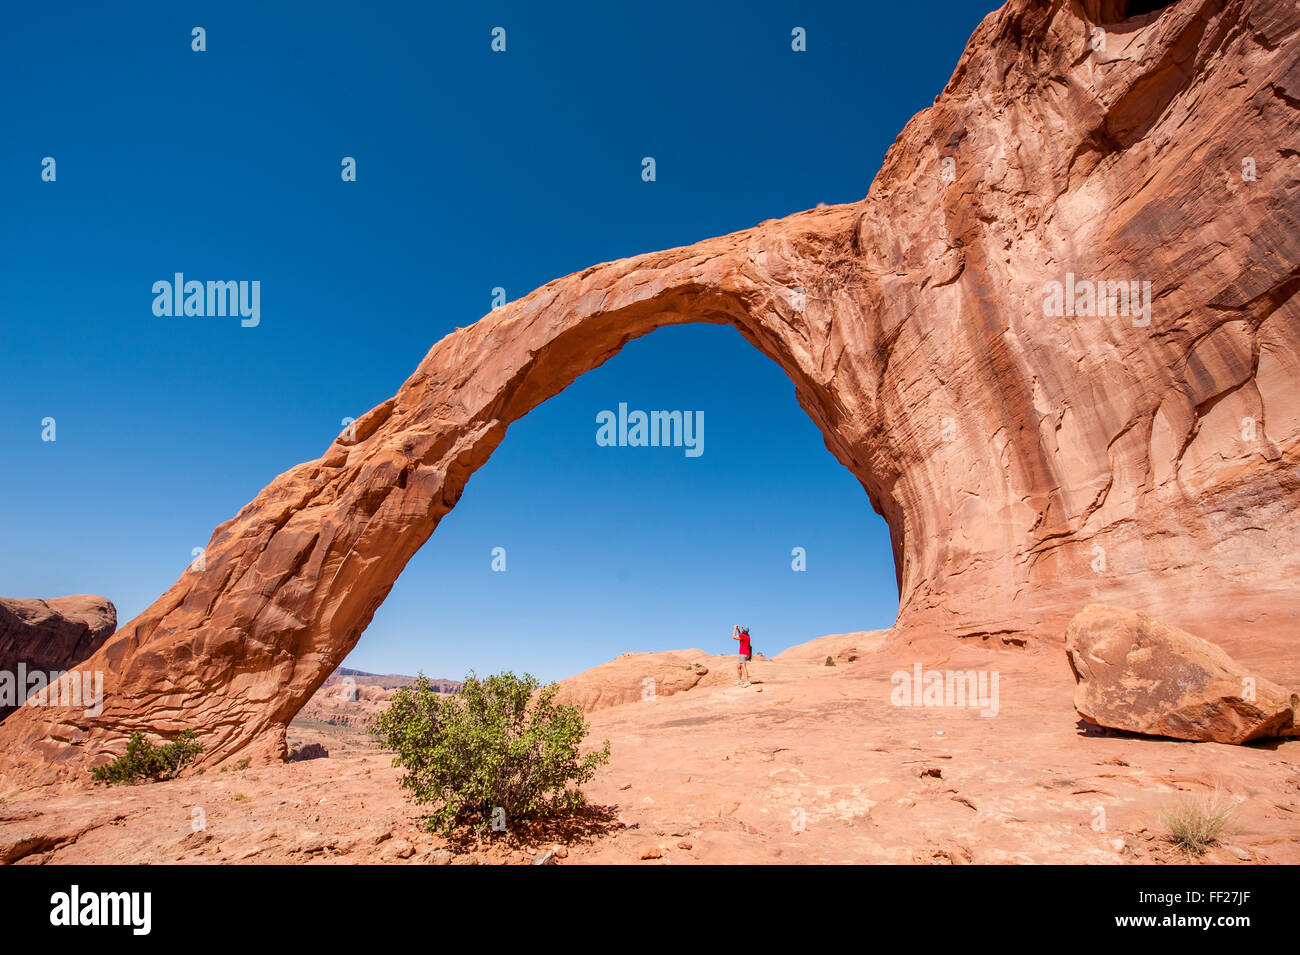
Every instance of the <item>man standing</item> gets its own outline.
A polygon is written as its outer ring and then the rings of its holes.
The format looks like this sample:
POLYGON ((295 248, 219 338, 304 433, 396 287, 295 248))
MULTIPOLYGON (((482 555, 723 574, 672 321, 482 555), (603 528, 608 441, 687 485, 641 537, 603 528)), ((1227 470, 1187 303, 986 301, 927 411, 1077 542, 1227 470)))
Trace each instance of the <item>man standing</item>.
POLYGON ((737 686, 750 686, 748 664, 752 657, 751 642, 748 628, 735 625, 733 629, 733 640, 739 641, 739 653, 737 669, 738 675, 737 686))

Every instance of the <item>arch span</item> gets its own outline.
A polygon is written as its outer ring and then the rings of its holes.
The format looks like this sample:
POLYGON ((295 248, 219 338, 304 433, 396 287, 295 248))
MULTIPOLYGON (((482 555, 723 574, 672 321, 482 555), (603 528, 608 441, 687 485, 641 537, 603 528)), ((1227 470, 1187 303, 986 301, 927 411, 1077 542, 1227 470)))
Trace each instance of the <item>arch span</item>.
POLYGON ((84 664, 105 671, 106 704, 98 716, 27 707, 0 725, 0 771, 9 787, 101 761, 129 731, 200 728, 210 761, 244 750, 282 756, 286 723, 353 646, 404 566, 519 417, 616 353, 626 341, 673 322, 727 322, 784 369, 832 453, 853 472, 890 527, 901 593, 895 640, 965 639, 1012 647, 1059 640, 1066 619, 1094 599, 1134 606, 1201 633, 1232 620, 1224 645, 1292 632, 1297 614, 1297 531, 1300 352, 1300 183, 1291 156, 1300 146, 1296 77, 1300 12, 1279 0, 1181 2, 1116 37, 1104 62, 1083 53, 1098 4, 1011 2, 981 23, 942 96, 902 131, 864 201, 806 212, 691 246, 600 265, 551 283, 439 341, 393 398, 368 413, 320 458, 283 473, 211 538, 203 571, 191 571, 84 664), (1048 314, 1043 296, 1052 281, 1135 281, 1153 306, 1150 314, 1048 314), (1237 174, 1244 154, 1271 173, 1247 185, 1237 174))

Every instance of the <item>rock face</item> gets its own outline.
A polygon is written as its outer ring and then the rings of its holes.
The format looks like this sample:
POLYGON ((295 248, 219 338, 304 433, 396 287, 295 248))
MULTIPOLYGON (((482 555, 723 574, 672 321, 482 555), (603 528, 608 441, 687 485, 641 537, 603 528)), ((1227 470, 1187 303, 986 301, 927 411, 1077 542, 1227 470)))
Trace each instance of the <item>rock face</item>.
MULTIPOLYGON (((58 672, 74 667, 92 655, 116 629, 117 619, 115 606, 104 597, 92 595, 74 595, 49 600, 0 598, 0 671, 16 673, 20 663, 29 671, 58 672)), ((17 708, 0 705, 0 721, 17 708)))
POLYGON ((1090 605, 1074 618, 1066 631, 1066 651, 1077 682, 1073 697, 1077 712, 1087 721, 1106 727, 1187 740, 1241 743, 1260 738, 1300 734, 1295 715, 1300 698, 1236 663, 1219 647, 1190 633, 1165 625, 1141 613, 1103 605, 1090 605))
POLYGON ((1236 623, 1244 641, 1293 641, 1300 594, 1285 581, 1300 578, 1298 439, 1300 435, 1300 12, 1291 0, 1187 0, 1130 18, 1125 0, 1011 1, 981 22, 943 92, 902 130, 863 201, 805 212, 687 247, 605 263, 550 283, 438 341, 396 395, 363 416, 318 459, 286 471, 212 535, 203 570, 192 570, 96 653, 108 699, 99 717, 22 712, 0 726, 0 788, 103 761, 131 730, 200 729, 208 762, 239 752, 283 758, 285 724, 355 644, 401 571, 504 437, 510 424, 642 335, 677 322, 729 323, 790 376, 798 400, 890 526, 900 598, 895 640, 958 639, 1003 646, 1056 640, 1076 608, 1101 600, 1143 608, 1173 623, 1236 623))

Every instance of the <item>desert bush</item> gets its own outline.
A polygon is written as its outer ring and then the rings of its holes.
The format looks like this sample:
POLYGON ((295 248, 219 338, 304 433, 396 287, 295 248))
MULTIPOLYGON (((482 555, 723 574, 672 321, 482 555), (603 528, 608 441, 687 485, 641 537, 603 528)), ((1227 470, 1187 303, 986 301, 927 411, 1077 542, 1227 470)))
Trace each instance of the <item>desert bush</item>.
POLYGON ((824 666, 831 667, 836 666, 835 662, 832 656, 828 655, 825 661, 824 666))
POLYGON ((135 732, 129 737, 125 753, 106 765, 92 769, 92 776, 95 781, 107 784, 130 784, 146 779, 155 781, 173 778, 202 751, 202 745, 197 742, 197 733, 193 730, 183 730, 171 741, 157 746, 148 741, 140 730, 135 732))
POLYGON ((1162 811, 1161 820, 1170 832, 1171 841, 1179 848, 1191 855, 1202 856, 1226 829, 1233 807, 1217 790, 1212 796, 1196 800, 1187 800, 1162 811))
POLYGON ((580 789, 609 758, 608 740, 601 749, 581 757, 578 752, 589 730, 578 706, 554 704, 557 685, 541 686, 529 673, 520 678, 509 672, 480 679, 471 672, 458 694, 440 694, 422 673, 415 682, 395 692, 389 707, 371 722, 370 732, 395 754, 392 764, 406 770, 400 782, 417 804, 431 806, 426 828, 450 834, 461 823, 489 823, 495 810, 503 810, 507 820, 535 819, 585 804, 580 789))

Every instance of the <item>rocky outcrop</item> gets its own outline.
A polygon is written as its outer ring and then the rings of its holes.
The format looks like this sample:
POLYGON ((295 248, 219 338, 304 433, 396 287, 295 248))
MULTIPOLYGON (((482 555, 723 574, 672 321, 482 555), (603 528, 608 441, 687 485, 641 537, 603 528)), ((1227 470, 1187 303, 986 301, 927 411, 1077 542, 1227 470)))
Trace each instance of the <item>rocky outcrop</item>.
MULTIPOLYGON (((0 598, 0 672, 17 674, 20 664, 28 673, 40 671, 46 674, 65 671, 90 657, 116 629, 117 619, 115 606, 104 597, 82 594, 44 600, 0 598)), ((0 721, 12 713, 17 707, 0 704, 0 721)))
POLYGON ((1124 0, 1012 1, 983 20, 936 102, 906 124, 862 202, 811 210, 687 247, 605 263, 550 283, 438 341, 396 395, 363 416, 318 459, 286 471, 212 535, 204 560, 96 653, 108 699, 99 716, 22 712, 0 726, 0 781, 7 785, 104 761, 130 731, 199 728, 210 762, 249 748, 256 757, 283 758, 285 724, 353 647, 401 571, 518 419, 648 331, 682 322, 729 323, 790 376, 800 403, 890 527, 900 599, 895 640, 956 639, 999 646, 1057 642, 1073 609, 1097 601, 1143 606, 1167 621, 1216 629, 1231 619, 1243 641, 1293 641, 1300 596, 1286 581, 1300 578, 1300 470, 1300 214, 1300 12, 1290 0, 1187 0, 1130 18, 1124 0))
POLYGON ((849 665, 879 650, 891 632, 882 630, 828 635, 789 648, 774 656, 773 661, 779 664, 791 664, 802 666, 824 667, 828 658, 836 665, 849 665))
MULTIPOLYGON (((645 653, 625 653, 614 659, 559 682, 556 703, 576 704, 585 712, 641 701, 649 702, 703 686, 735 684, 737 656, 710 655, 698 649, 645 653)), ((766 664, 757 654, 750 666, 753 675, 766 664)))
POLYGON ((1235 662, 1219 646, 1134 611, 1092 604, 1075 617, 1066 631, 1066 649, 1076 681, 1074 701, 1077 712, 1088 722, 1110 728, 1180 739, 1238 744, 1265 737, 1300 735, 1296 719, 1300 698, 1235 662))

